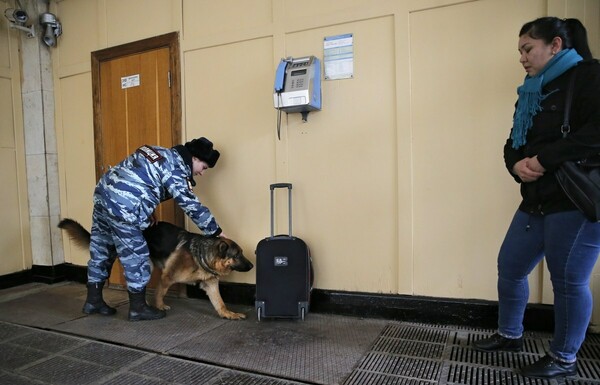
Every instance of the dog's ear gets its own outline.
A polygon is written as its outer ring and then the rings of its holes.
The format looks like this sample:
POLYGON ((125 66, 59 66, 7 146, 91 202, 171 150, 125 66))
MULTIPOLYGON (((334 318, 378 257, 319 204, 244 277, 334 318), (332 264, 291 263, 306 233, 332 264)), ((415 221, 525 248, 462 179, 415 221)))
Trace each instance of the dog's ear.
POLYGON ((218 245, 219 254, 223 256, 225 256, 229 247, 228 243, 222 239, 221 239, 218 245))

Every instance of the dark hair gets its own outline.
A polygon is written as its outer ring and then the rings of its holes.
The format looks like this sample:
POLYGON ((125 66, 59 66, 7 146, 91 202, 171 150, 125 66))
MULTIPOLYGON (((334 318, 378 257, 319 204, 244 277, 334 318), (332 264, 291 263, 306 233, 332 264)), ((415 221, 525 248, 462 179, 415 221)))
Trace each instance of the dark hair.
POLYGON ((574 48, 583 59, 592 59, 593 57, 589 48, 586 29, 580 21, 574 18, 564 19, 560 19, 556 17, 542 17, 524 24, 519 33, 519 36, 527 35, 534 39, 542 39, 546 44, 550 44, 555 37, 561 37, 563 44, 563 48, 574 48))

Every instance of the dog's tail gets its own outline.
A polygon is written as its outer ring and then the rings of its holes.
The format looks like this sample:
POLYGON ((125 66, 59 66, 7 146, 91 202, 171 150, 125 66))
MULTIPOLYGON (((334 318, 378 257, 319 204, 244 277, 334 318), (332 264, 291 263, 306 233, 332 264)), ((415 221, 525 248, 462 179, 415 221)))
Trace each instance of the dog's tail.
POLYGON ((85 249, 89 249, 91 234, 81 224, 74 220, 68 218, 64 218, 59 222, 58 227, 66 231, 69 236, 74 242, 78 246, 85 249))

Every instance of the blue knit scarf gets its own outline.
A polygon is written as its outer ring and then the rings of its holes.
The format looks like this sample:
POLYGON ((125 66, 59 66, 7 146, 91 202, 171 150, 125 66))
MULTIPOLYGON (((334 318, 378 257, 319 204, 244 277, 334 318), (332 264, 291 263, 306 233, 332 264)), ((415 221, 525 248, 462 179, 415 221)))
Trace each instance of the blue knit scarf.
POLYGON ((576 65, 583 59, 574 49, 563 49, 554 56, 546 65, 541 72, 532 77, 527 74, 522 85, 516 89, 519 96, 516 111, 513 120, 513 128, 511 136, 513 149, 517 149, 525 144, 528 130, 532 127, 532 118, 543 108, 539 105, 543 100, 556 90, 552 91, 545 95, 542 95, 542 89, 545 85, 576 65))

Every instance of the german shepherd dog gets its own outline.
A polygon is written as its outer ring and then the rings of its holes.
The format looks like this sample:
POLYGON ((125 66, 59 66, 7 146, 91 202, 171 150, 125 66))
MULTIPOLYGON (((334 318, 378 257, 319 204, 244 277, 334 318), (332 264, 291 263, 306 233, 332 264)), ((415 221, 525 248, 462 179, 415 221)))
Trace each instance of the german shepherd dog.
MULTIPOLYGON (((227 309, 221 297, 219 289, 219 277, 229 274, 233 270, 243 272, 251 270, 254 266, 243 254, 242 249, 232 240, 222 237, 211 237, 189 232, 182 228, 166 222, 160 222, 144 230, 143 234, 148 244, 151 260, 154 266, 160 268, 162 272, 155 293, 155 306, 162 310, 170 310, 169 306, 164 303, 164 298, 170 286, 176 283, 186 283, 190 284, 198 282, 200 286, 207 294, 213 306, 220 317, 234 320, 246 318, 245 314, 233 312, 227 309)), ((72 240, 80 247, 89 249, 91 234, 79 223, 66 217, 57 226, 66 231, 72 240)))

